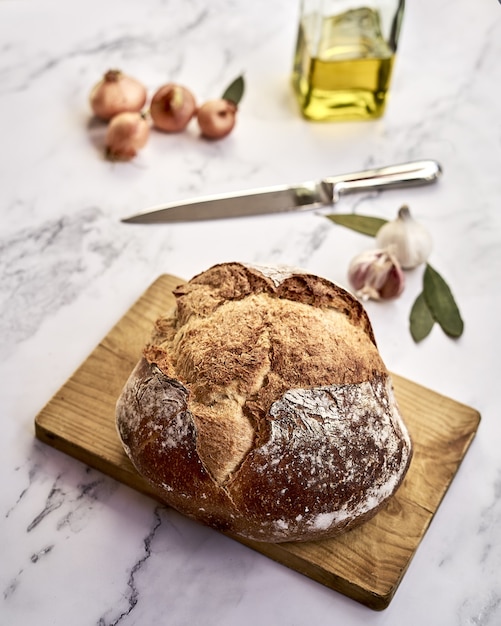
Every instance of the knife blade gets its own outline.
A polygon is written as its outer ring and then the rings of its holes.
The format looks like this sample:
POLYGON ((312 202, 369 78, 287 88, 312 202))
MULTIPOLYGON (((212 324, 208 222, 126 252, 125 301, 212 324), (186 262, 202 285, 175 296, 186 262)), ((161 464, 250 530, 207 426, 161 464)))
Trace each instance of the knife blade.
POLYGON ((344 194, 368 191, 401 188, 434 183, 441 175, 442 169, 438 162, 431 160, 422 160, 355 172, 302 183, 297 185, 282 185, 258 189, 197 198, 156 206, 145 212, 124 218, 121 222, 141 224, 186 222, 206 220, 311 210, 332 205, 344 194))

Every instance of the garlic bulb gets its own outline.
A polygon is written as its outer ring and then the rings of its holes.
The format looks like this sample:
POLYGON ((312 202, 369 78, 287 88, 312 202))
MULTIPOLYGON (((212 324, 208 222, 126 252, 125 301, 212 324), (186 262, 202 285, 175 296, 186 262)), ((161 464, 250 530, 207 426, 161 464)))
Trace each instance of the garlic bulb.
POLYGON ((405 285, 405 277, 398 261, 394 255, 387 250, 371 249, 356 256, 351 262, 348 271, 348 278, 358 297, 364 300, 372 299, 377 300, 395 298, 401 294, 405 285))
POLYGON ((396 219, 385 224, 380 228, 376 236, 376 245, 380 248, 390 250, 395 256, 403 269, 412 269, 427 261, 432 251, 432 241, 431 236, 427 229, 418 222, 414 220, 411 215, 408 207, 404 205, 400 209, 396 219))

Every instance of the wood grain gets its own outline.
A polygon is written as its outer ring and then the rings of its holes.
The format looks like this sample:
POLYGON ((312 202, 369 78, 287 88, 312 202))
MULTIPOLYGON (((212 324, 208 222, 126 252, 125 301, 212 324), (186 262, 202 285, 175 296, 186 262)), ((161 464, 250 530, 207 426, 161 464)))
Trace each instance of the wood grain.
MULTIPOLYGON (((333 540, 303 543, 269 544, 235 539, 271 558, 373 609, 380 610, 388 606, 400 583, 478 428, 480 417, 478 411, 393 374, 396 395, 414 443, 414 458, 403 484, 384 510, 366 524, 333 540)), ((153 322, 173 304, 172 289, 184 281, 173 276, 163 275, 158 278, 115 326, 35 418, 35 433, 39 439, 87 464, 148 495, 153 495, 147 483, 139 476, 126 456, 116 433, 114 413, 116 399, 150 335, 153 322)))

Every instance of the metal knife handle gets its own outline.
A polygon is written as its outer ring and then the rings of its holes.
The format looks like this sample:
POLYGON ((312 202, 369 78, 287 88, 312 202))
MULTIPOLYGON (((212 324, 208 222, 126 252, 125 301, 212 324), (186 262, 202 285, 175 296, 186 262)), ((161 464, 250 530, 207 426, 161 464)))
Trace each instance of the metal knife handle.
POLYGON ((438 162, 431 160, 424 160, 395 165, 338 176, 326 178, 323 182, 326 186, 332 186, 332 196, 334 203, 343 194, 372 190, 398 188, 428 184, 434 182, 440 177, 442 170, 438 162))

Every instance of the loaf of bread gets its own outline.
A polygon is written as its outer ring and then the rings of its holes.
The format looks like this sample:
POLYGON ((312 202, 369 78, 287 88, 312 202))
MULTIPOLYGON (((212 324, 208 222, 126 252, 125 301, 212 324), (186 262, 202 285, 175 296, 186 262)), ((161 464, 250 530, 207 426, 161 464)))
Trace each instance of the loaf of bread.
POLYGON ((412 455, 412 444, 394 397, 391 379, 377 349, 369 318, 360 302, 347 291, 323 278, 290 268, 224 263, 211 268, 175 289, 176 307, 157 321, 150 340, 117 401, 117 426, 124 448, 140 474, 147 479, 161 499, 179 511, 221 531, 259 541, 274 542, 315 540, 335 536, 371 518, 394 494, 406 474, 412 455))

